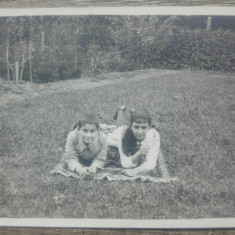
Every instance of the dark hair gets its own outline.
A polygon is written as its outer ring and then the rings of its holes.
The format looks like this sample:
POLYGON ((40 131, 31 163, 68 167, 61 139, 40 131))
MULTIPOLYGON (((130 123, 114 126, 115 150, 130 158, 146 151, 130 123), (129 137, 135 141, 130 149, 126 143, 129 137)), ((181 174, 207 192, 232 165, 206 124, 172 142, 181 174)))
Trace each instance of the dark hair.
POLYGON ((139 109, 131 111, 130 116, 130 124, 128 128, 126 130, 122 139, 122 149, 124 153, 128 156, 134 155, 137 151, 137 141, 131 129, 133 122, 135 122, 139 124, 141 123, 145 123, 147 122, 151 127, 151 118, 149 112, 145 109, 139 109))
POLYGON ((127 128, 123 136, 122 141, 122 150, 127 156, 131 156, 135 154, 137 151, 137 141, 133 133, 133 132, 130 127, 128 128, 127 128))
POLYGON ((151 117, 149 113, 146 109, 136 109, 138 110, 131 111, 130 118, 130 126, 134 123, 132 122, 140 123, 144 123, 148 122, 149 126, 151 126, 151 117))
POLYGON ((98 120, 96 116, 92 114, 88 115, 86 115, 83 119, 79 120, 73 127, 72 129, 74 130, 76 128, 80 129, 83 126, 87 124, 95 125, 98 131, 99 127, 98 120))

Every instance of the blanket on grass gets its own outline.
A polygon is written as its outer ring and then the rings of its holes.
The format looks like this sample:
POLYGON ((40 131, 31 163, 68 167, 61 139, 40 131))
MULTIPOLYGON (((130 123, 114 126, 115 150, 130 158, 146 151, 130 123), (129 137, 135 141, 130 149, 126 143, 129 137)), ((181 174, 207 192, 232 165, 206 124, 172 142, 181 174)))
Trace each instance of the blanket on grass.
MULTIPOLYGON (((172 177, 167 161, 161 150, 160 150, 157 161, 157 165, 155 169, 151 171, 147 174, 140 174, 134 177, 131 177, 124 174, 124 170, 121 166, 120 159, 118 151, 111 148, 109 148, 107 158, 107 164, 103 169, 99 169, 97 173, 85 176, 83 179, 89 179, 87 178, 94 179, 112 181, 133 181, 148 182, 165 183, 177 180, 177 179, 172 177)), ((66 163, 61 160, 50 173, 55 175, 58 174, 67 177, 81 178, 79 174, 73 172, 68 169, 66 163)), ((105 134, 112 133, 116 129, 116 125, 99 124, 101 129, 105 134)), ((77 126, 74 124, 71 129, 72 130, 77 126)))
MULTIPOLYGON (((83 177, 83 179, 95 179, 99 180, 116 181, 132 181, 149 182, 162 183, 166 183, 177 180, 171 176, 171 173, 168 165, 164 155, 163 155, 162 151, 160 151, 157 162, 157 166, 155 169, 151 171, 147 174, 140 174, 134 177, 130 177, 124 174, 123 169, 124 168, 109 166, 99 170, 97 173, 83 177)), ((53 174, 59 174, 64 176, 67 177, 81 178, 78 174, 69 170, 64 162, 59 162, 55 167, 50 173, 53 174)))

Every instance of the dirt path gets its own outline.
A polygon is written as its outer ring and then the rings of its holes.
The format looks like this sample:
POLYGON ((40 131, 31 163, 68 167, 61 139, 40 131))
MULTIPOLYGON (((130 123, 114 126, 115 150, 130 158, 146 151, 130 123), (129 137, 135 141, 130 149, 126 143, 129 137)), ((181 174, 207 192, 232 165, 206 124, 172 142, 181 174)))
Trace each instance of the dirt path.
POLYGON ((126 81, 140 80, 153 77, 157 75, 164 75, 174 73, 182 73, 186 71, 163 70, 151 69, 147 70, 140 70, 131 72, 115 73, 111 73, 101 76, 97 78, 84 78, 73 80, 62 81, 53 83, 40 84, 36 84, 28 82, 16 85, 14 82, 8 82, 0 80, 0 108, 3 107, 8 106, 16 102, 20 102, 30 98, 34 98, 34 97, 48 94, 56 92, 68 92, 74 90, 81 90, 94 88, 109 85, 113 85, 121 83, 125 80, 126 81))

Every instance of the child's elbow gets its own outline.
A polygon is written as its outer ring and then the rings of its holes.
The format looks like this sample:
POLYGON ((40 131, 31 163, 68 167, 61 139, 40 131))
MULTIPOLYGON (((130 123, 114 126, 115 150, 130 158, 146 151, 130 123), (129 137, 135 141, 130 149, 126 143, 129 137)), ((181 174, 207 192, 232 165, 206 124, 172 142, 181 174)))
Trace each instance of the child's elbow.
POLYGON ((121 163, 122 167, 127 169, 132 168, 134 167, 133 163, 128 160, 130 159, 121 159, 121 163))
POLYGON ((150 162, 147 164, 146 165, 147 170, 150 170, 148 171, 153 170, 155 169, 157 165, 156 161, 151 161, 153 162, 150 162))
POLYGON ((155 169, 157 165, 156 162, 157 161, 153 162, 151 166, 151 170, 155 169))
POLYGON ((127 161, 126 160, 122 160, 121 158, 121 164, 123 168, 129 168, 128 165, 127 161))

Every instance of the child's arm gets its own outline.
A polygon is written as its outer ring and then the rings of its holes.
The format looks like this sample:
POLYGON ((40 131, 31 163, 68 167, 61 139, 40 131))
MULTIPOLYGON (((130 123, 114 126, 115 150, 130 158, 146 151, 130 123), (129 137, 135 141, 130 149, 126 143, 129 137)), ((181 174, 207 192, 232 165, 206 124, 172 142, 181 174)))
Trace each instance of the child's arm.
POLYGON ((143 143, 140 147, 140 148, 134 155, 129 158, 131 158, 131 162, 135 165, 137 164, 140 159, 143 155, 146 156, 149 150, 150 149, 148 145, 144 144, 143 143))
POLYGON ((68 135, 66 145, 65 159, 64 159, 68 167, 71 171, 82 168, 82 166, 78 161, 77 155, 78 155, 77 151, 75 147, 76 134, 75 131, 71 131, 68 135))
POLYGON ((110 146, 117 147, 119 149, 119 153, 122 166, 125 168, 131 168, 135 167, 135 164, 133 164, 130 158, 131 157, 129 157, 123 153, 122 148, 122 139, 127 127, 125 126, 120 126, 122 127, 118 127, 114 132, 108 134, 108 138, 107 138, 109 147, 110 146))
POLYGON ((132 161, 132 157, 133 158, 137 159, 138 157, 138 153, 137 153, 133 156, 128 156, 123 152, 122 141, 123 134, 119 136, 118 141, 118 147, 120 156, 121 164, 124 168, 134 168, 136 166, 135 162, 132 161))
POLYGON ((95 158, 91 166, 90 167, 91 170, 95 170, 93 171, 95 172, 97 168, 103 168, 104 165, 106 160, 108 145, 106 136, 101 132, 100 131, 99 135, 101 147, 101 150, 100 151, 95 158))
POLYGON ((141 168, 142 166, 143 172, 146 167, 147 171, 153 170, 156 166, 158 154, 159 154, 160 146, 160 137, 159 133, 155 130, 153 129, 151 134, 147 140, 150 146, 150 150, 148 152, 146 156, 146 161, 140 166, 141 168))
POLYGON ((126 130, 126 126, 124 126, 117 128, 113 133, 109 133, 108 136, 108 145, 111 146, 118 147, 120 156, 121 164, 124 168, 133 168, 137 165, 136 164, 141 156, 141 152, 139 150, 135 155, 131 156, 127 156, 123 151, 122 144, 122 139, 124 134, 126 130))
POLYGON ((130 170, 127 172, 126 173, 131 176, 134 176, 140 173, 147 172, 155 168, 156 166, 157 158, 159 153, 160 145, 160 137, 158 132, 154 130, 152 130, 150 134, 146 137, 146 144, 148 144, 150 146, 150 150, 148 152, 146 156, 146 161, 141 165, 140 166, 130 170))

